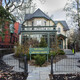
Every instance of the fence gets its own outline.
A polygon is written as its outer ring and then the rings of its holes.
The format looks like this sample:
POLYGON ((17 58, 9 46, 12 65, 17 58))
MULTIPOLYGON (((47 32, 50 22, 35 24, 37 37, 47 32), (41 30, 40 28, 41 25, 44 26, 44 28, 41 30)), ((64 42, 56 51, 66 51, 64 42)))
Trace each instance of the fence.
POLYGON ((72 55, 74 56, 67 55, 69 56, 61 55, 57 55, 59 56, 54 56, 56 57, 51 56, 51 72, 50 79, 53 80, 80 80, 80 57, 78 56, 76 56, 72 55))
POLYGON ((13 53, 14 51, 14 49, 12 48, 2 48, 4 49, 0 48, 0 57, 4 56, 4 55, 13 53))
MULTIPOLYGON (((19 57, 19 58, 14 56, 14 53, 8 55, 4 55, 2 58, 2 60, 9 66, 9 70, 10 70, 16 73, 23 73, 24 76, 23 77, 27 78, 28 74, 28 67, 27 56, 26 55, 19 57)), ((25 79, 24 78, 24 80, 25 80, 25 79)))
POLYGON ((28 66, 27 55, 22 56, 22 54, 19 59, 19 68, 25 69, 24 70, 25 75, 28 75, 28 66))

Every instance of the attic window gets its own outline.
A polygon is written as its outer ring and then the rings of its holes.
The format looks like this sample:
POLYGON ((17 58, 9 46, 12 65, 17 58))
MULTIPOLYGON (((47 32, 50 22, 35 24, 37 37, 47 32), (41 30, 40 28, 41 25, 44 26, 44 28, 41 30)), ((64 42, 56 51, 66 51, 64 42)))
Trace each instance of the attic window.
POLYGON ((37 21, 37 26, 41 26, 41 21, 39 21, 41 20, 37 21))

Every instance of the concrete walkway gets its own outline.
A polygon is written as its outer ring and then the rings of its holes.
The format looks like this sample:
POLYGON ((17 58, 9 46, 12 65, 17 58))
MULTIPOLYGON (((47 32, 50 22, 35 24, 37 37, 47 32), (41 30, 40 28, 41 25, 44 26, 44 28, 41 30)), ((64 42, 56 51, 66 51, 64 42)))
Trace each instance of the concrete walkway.
POLYGON ((74 54, 71 49, 64 49, 65 54, 68 55, 74 55, 74 54))
POLYGON ((23 72, 24 70, 20 68, 19 67, 19 61, 13 57, 14 53, 12 54, 10 54, 3 56, 3 61, 10 66, 14 67, 13 68, 12 70, 18 72, 23 72))
POLYGON ((49 80, 50 68, 50 66, 46 67, 39 67, 29 66, 29 74, 27 80, 49 80), (31 70, 31 71, 30 72, 30 70, 31 70))
MULTIPOLYGON (((63 74, 70 73, 80 72, 80 68, 76 66, 79 65, 80 65, 80 63, 77 62, 79 61, 75 58, 79 58, 78 59, 80 58, 80 53, 76 53, 75 55, 67 55, 68 58, 74 58, 74 60, 67 59, 63 59, 56 63, 58 65, 64 65, 62 64, 66 63, 66 66, 55 66, 57 65, 53 64, 54 73, 57 74, 62 74, 65 73, 63 74), (73 63, 77 65, 74 65, 74 67, 70 67, 67 65, 71 64, 73 63), (67 68, 67 73, 66 71, 67 68), (55 70, 56 68, 56 72, 55 70), (69 67, 66 67, 67 66, 69 67)), ((51 65, 49 65, 46 67, 40 67, 30 66, 28 63, 28 70, 29 74, 27 80, 49 80, 49 76, 51 67, 51 65)), ((13 70, 19 72, 23 72, 24 70, 19 68, 19 64, 18 60, 13 57, 13 54, 11 54, 3 56, 3 61, 7 64, 11 66, 13 66, 13 70)))

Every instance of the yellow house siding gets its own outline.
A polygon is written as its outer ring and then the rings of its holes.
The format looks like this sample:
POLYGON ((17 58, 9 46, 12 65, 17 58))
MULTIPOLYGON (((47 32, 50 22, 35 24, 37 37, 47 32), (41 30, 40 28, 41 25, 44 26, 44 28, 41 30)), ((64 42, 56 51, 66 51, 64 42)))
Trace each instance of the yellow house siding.
POLYGON ((41 26, 45 26, 45 22, 46 22, 46 26, 53 26, 54 24, 55 23, 51 20, 48 20, 44 18, 34 18, 30 20, 25 22, 24 25, 26 26, 32 26, 32 22, 33 20, 33 25, 36 26, 37 26, 37 21, 41 21, 41 26), (28 22, 28 25, 27 24, 28 22))
MULTIPOLYGON (((56 29, 57 31, 59 27, 61 30, 61 32, 59 33, 58 31, 57 34, 60 34, 61 34, 67 37, 67 33, 67 31, 64 31, 64 27, 61 23, 57 23, 56 27, 57 25, 56 29)), ((66 48, 67 50, 68 40, 68 39, 66 37, 66 48)), ((63 49, 65 49, 65 40, 63 40, 63 49)))
POLYGON ((38 26, 37 23, 37 21, 41 21, 41 26, 44 26, 45 25, 44 21, 45 23, 45 19, 43 18, 34 18, 33 22, 34 20, 34 26, 38 26))
POLYGON ((59 33, 58 31, 57 34, 61 34, 62 34, 66 36, 66 30, 65 32, 63 28, 65 28, 60 24, 62 23, 58 23, 56 29, 58 30, 59 27, 61 30, 61 32, 59 33))
POLYGON ((68 49, 68 39, 66 39, 66 49, 68 49))
POLYGON ((23 24, 26 26, 32 26, 32 20, 28 20, 30 21, 27 21, 23 24))

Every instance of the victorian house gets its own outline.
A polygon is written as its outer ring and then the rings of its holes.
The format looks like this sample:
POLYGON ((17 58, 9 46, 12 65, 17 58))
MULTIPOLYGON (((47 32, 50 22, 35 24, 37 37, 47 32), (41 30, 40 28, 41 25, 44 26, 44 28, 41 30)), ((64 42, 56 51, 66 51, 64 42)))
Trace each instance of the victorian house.
POLYGON ((26 14, 25 17, 23 24, 19 26, 19 40, 20 44, 24 44, 27 40, 28 41, 32 39, 36 39, 39 43, 41 39, 42 36, 44 38, 49 48, 51 48, 52 44, 53 46, 58 40, 59 47, 62 49, 67 49, 67 32, 69 29, 67 24, 66 21, 54 21, 47 15, 42 11, 39 9, 37 9, 34 13, 30 14, 26 14))

